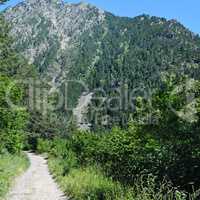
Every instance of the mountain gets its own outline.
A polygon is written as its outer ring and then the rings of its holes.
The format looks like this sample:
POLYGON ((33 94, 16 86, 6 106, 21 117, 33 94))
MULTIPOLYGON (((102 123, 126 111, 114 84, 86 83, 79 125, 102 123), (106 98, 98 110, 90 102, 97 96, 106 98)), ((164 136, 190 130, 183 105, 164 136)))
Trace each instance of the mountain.
MULTIPOLYGON (((57 0, 27 0, 12 8, 7 9, 4 13, 6 20, 12 24, 11 29, 11 34, 15 40, 15 48, 28 59, 30 63, 35 65, 38 71, 39 76, 43 83, 47 85, 47 92, 51 97, 51 107, 55 102, 60 93, 62 97, 66 91, 66 84, 67 82, 67 106, 63 105, 52 112, 61 121, 63 120, 65 125, 72 115, 73 111, 65 108, 75 108, 78 103, 78 99, 82 98, 84 92, 93 93, 93 96, 102 97, 102 108, 95 111, 90 108, 90 122, 100 124, 107 124, 108 117, 110 126, 115 124, 120 125, 126 124, 129 119, 130 115, 134 112, 134 108, 129 105, 120 106, 118 102, 110 98, 116 97, 120 96, 124 105, 125 88, 127 89, 128 97, 132 95, 148 95, 155 89, 161 87, 162 79, 170 74, 179 76, 184 74, 196 79, 200 78, 200 38, 175 20, 167 20, 163 18, 153 17, 147 15, 143 15, 133 18, 119 17, 88 4, 84 3, 73 4, 67 3, 57 0)), ((93 101, 92 105, 99 105, 98 101, 93 101)))

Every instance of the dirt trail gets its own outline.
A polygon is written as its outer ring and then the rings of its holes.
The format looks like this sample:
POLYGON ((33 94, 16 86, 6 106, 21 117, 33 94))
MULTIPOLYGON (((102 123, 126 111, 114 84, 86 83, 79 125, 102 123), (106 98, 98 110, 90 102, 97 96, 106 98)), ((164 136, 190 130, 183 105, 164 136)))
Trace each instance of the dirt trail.
POLYGON ((42 157, 31 153, 27 153, 28 156, 31 164, 29 169, 22 176, 17 178, 13 188, 11 190, 6 199, 7 200, 67 200, 67 199, 64 195, 59 189, 49 172, 47 164, 47 161, 42 157))

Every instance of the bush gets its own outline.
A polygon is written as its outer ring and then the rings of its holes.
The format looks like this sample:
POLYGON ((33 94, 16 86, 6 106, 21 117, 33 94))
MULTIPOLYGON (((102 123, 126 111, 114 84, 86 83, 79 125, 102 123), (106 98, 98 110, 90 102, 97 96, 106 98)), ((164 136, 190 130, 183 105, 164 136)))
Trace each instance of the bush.
POLYGON ((80 165, 86 166, 92 164, 98 164, 103 168, 107 175, 111 176, 115 179, 124 183, 133 184, 136 176, 142 172, 148 173, 152 173, 157 176, 162 168, 160 165, 163 159, 163 153, 161 148, 159 144, 156 140, 149 136, 139 135, 139 132, 132 127, 128 130, 122 130, 118 128, 113 128, 110 132, 103 135, 98 136, 92 133, 77 133, 71 138, 72 148, 76 155, 78 159, 80 165))
POLYGON ((67 157, 68 159, 69 153, 70 145, 68 140, 65 140, 61 138, 54 138, 51 143, 51 150, 49 152, 50 155, 56 157, 62 158, 66 158, 67 157))
POLYGON ((109 134, 103 137, 99 145, 99 151, 98 149, 97 157, 106 172, 114 178, 128 184, 133 184, 137 175, 143 173, 147 174, 152 173, 156 176, 160 173, 163 157, 162 149, 157 141, 153 138, 144 133, 143 132, 143 136, 138 130, 132 129, 126 130, 122 130, 118 128, 114 128, 109 134))
POLYGON ((101 139, 101 136, 99 136, 96 134, 89 132, 75 132, 70 139, 70 146, 74 152, 75 152, 78 159, 80 165, 87 165, 91 163, 92 165, 96 160, 96 153, 98 152, 99 148, 99 143, 101 139))
POLYGON ((57 178, 67 175, 70 171, 72 169, 77 167, 78 166, 77 164, 77 160, 74 153, 72 151, 68 151, 68 153, 66 154, 68 154, 65 158, 61 159, 58 157, 50 157, 49 160, 49 166, 51 173, 55 175, 56 179, 57 178))
MULTIPOLYGON (((161 200, 184 200, 186 195, 183 193, 175 190, 170 184, 166 183, 158 182, 158 177, 149 174, 155 161, 156 164, 160 161, 162 157, 156 157, 161 151, 159 144, 151 137, 146 137, 142 138, 136 134, 138 133, 133 127, 129 129, 131 130, 123 131, 117 128, 113 129, 109 134, 98 136, 91 133, 77 133, 69 140, 65 140, 57 138, 50 141, 39 140, 38 144, 42 152, 44 152, 45 147, 48 146, 47 150, 49 157, 48 163, 51 172, 54 176, 63 190, 75 200, 94 199, 110 200, 112 199, 119 200, 123 199, 128 200, 138 200, 142 199, 147 200, 152 200, 156 199, 161 200), (114 181, 108 176, 111 176, 118 180, 127 183, 122 186, 118 181, 114 181), (141 177, 137 175, 141 173, 140 169, 146 169, 141 177), (101 168, 93 166, 98 166, 95 164, 100 164, 101 168), (131 185, 126 184, 131 181, 131 185)), ((155 167, 159 168, 159 166, 155 164, 155 167)))
MULTIPOLYGON (((68 174, 63 174, 63 164, 61 160, 50 158, 49 165, 52 173, 53 173, 62 189, 69 197, 75 200, 121 200, 121 199, 128 200, 175 200, 186 200, 186 194, 174 189, 168 182, 164 182, 158 186, 156 180, 156 179, 153 175, 149 175, 146 177, 142 176, 137 178, 132 188, 126 185, 126 187, 122 186, 119 182, 114 182, 111 178, 107 178, 101 171, 98 167, 77 168, 71 168, 68 174)), ((195 198, 191 198, 190 200, 195 200, 195 198)))
POLYGON ((39 138, 37 141, 37 150, 35 150, 39 153, 49 153, 50 152, 52 148, 51 145, 52 145, 51 141, 42 139, 39 138))
MULTIPOLYGON (((186 200, 187 195, 183 192, 176 190, 178 189, 173 188, 171 184, 165 180, 163 181, 158 185, 156 179, 156 177, 150 174, 145 177, 146 176, 138 176, 138 177, 135 182, 134 185, 131 189, 133 196, 132 196, 134 200, 172 200, 186 200)), ((192 200, 194 199, 189 199, 192 200)))
POLYGON ((4 151, 8 151, 10 153, 20 153, 24 146, 24 142, 25 136, 24 131, 27 123, 28 115, 26 108, 18 106, 23 100, 22 92, 21 88, 17 86, 14 82, 14 81, 7 77, 0 74, 0 139, 1 143, 0 148, 0 152, 4 151), (8 91, 9 91, 9 99, 15 106, 13 106, 9 105, 5 97, 8 91))
POLYGON ((0 137, 1 141, 0 152, 2 152, 6 151, 12 154, 18 154, 23 150, 25 142, 25 134, 21 132, 13 131, 8 131, 10 132, 2 133, 0 137))

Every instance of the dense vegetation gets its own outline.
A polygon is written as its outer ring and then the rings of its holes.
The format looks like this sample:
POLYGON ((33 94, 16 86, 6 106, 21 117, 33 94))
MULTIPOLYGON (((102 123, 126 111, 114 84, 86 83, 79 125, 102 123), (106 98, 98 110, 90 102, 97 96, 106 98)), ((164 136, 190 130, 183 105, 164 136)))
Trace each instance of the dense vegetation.
POLYGON ((92 109, 89 117, 95 129, 103 126, 111 128, 114 124, 125 128, 134 111, 134 102, 130 101, 132 97, 136 98, 139 94, 149 98, 156 89, 162 87, 162 79, 169 74, 176 76, 182 76, 187 75, 195 79, 199 79, 199 63, 200 41, 199 36, 195 35, 185 28, 175 20, 167 20, 162 18, 152 17, 146 15, 137 17, 133 19, 127 18, 121 18, 109 15, 107 17, 107 25, 108 29, 105 36, 102 40, 98 62, 96 63, 89 79, 90 83, 88 85, 93 88, 100 88, 101 90, 95 93, 94 98, 93 107, 98 108, 96 112, 92 109), (95 101, 95 97, 103 97, 103 102, 95 101), (103 124, 105 116, 108 120, 107 125, 103 124))
POLYGON ((165 85, 162 90, 158 90, 153 96, 150 102, 142 98, 137 98, 137 103, 136 112, 132 121, 130 121, 127 129, 114 128, 110 131, 96 133, 82 132, 75 131, 69 139, 55 139, 51 141, 39 140, 37 149, 40 153, 49 152, 49 163, 51 171, 56 177, 65 191, 76 199, 86 199, 89 197, 92 199, 117 199, 123 196, 129 195, 128 199, 137 199, 137 195, 142 194, 149 196, 149 199, 163 199, 167 198, 171 199, 177 195, 181 195, 176 199, 184 199, 189 196, 192 199, 198 199, 198 193, 193 194, 193 192, 198 190, 200 186, 198 173, 200 173, 199 162, 200 141, 199 134, 199 115, 200 101, 199 97, 200 87, 200 83, 191 79, 188 80, 190 87, 186 89, 184 84, 185 78, 179 78, 171 77, 162 85, 165 85), (146 123, 150 114, 157 118, 159 123, 151 124, 146 123), (188 92, 194 96, 189 103, 186 99, 188 92), (179 95, 173 93, 175 85, 179 88, 179 95), (162 195, 158 194, 163 188, 162 195), (145 194, 144 189, 143 187, 147 187, 145 194), (153 195, 161 196, 156 198, 153 195), (137 120, 140 119, 140 124, 137 120), (155 191, 155 194, 150 193, 155 191))
MULTIPOLYGON (((135 176, 135 180, 133 185, 125 185, 114 179, 108 176, 103 169, 98 166, 96 162, 92 161, 92 158, 87 159, 87 164, 81 165, 79 157, 69 148, 69 140, 56 139, 51 142, 47 140, 46 141, 40 140, 38 144, 38 152, 42 153, 48 152, 49 167, 51 172, 55 177, 64 192, 71 198, 79 200, 90 199, 94 200, 101 199, 109 200, 114 199, 138 200, 142 199, 149 200, 161 200, 165 199, 170 200, 175 199, 179 200, 185 199, 186 194, 177 190, 173 189, 172 185, 166 181, 163 181, 158 187, 156 178, 150 174, 146 176, 135 176)), ((82 142, 87 142, 91 141, 87 135, 86 136, 87 139, 82 140, 82 142)))
MULTIPOLYGON (((74 108, 80 95, 86 90, 85 85, 94 95, 93 106, 98 107, 98 111, 92 110, 89 114, 89 120, 93 125, 93 129, 111 128, 115 125, 126 128, 134 110, 133 102, 129 100, 132 94, 135 98, 138 94, 149 95, 157 88, 162 87, 162 78, 168 74, 173 74, 178 76, 187 75, 192 78, 199 79, 200 47, 200 41, 199 36, 194 34, 175 20, 167 20, 162 18, 143 15, 133 18, 118 17, 106 12, 100 15, 101 11, 91 5, 73 4, 67 4, 64 6, 55 6, 55 1, 42 1, 40 4, 36 1, 31 1, 31 6, 25 2, 12 9, 7 10, 4 14, 7 20, 13 24, 12 29, 12 33, 15 38, 15 46, 18 51, 25 53, 28 59, 35 64, 41 78, 46 83, 48 89, 52 89, 52 81, 57 93, 62 96, 66 91, 65 85, 68 80, 82 81, 84 86, 77 83, 69 83, 67 90, 67 107, 74 108), (51 11, 55 14, 58 26, 54 26, 54 19, 51 11), (103 102, 95 101, 95 97, 103 97, 103 102), (121 104, 115 100, 109 101, 114 97, 119 97, 121 104), (63 40, 67 40, 65 48, 63 46, 63 40), (108 119, 108 123, 104 123, 104 118, 108 119), (101 15, 104 20, 98 21, 101 15), (85 6, 84 10, 81 8, 85 6)), ((43 135, 50 135, 55 131, 60 134, 66 134, 67 123, 71 118, 72 112, 68 112, 65 104, 52 111, 47 112, 46 118, 50 117, 52 120, 49 124, 45 121, 39 124, 41 128, 39 131, 37 124, 32 128, 43 135)), ((42 115, 42 110, 38 107, 37 112, 42 115)))
MULTIPOLYGON (((6 163, 4 157, 13 154, 19 155, 24 147, 35 150, 39 153, 48 153, 50 169, 64 191, 73 198, 79 200, 89 199, 96 200, 108 199, 143 200, 172 200, 199 199, 198 192, 200 188, 200 138, 199 134, 200 114, 200 84, 199 80, 200 46, 200 37, 193 34, 176 21, 146 16, 140 16, 133 19, 116 17, 106 12, 106 19, 102 26, 96 25, 91 35, 85 31, 78 40, 78 45, 70 50, 72 61, 68 67, 67 53, 59 56, 59 61, 62 65, 61 70, 68 70, 68 78, 85 81, 92 93, 97 88, 103 89, 104 93, 93 94, 99 97, 103 97, 103 105, 95 114, 94 107, 99 107, 99 102, 94 99, 90 107, 90 112, 88 116, 93 126, 93 132, 79 132, 73 124, 67 123, 72 113, 66 113, 63 107, 56 111, 52 118, 52 112, 46 112, 44 118, 42 110, 29 110, 26 106, 26 86, 22 84, 16 84, 15 80, 29 76, 34 74, 33 66, 28 65, 26 61, 18 55, 12 47, 12 40, 9 36, 9 27, 1 16, 0 21, 0 142, 0 162, 6 163), (10 99, 17 107, 11 107, 6 98, 8 90, 10 99), (134 96, 133 102, 126 102, 126 96, 134 96), (122 100, 122 106, 113 98, 118 97, 122 100), (104 116, 108 119, 106 123, 102 123, 104 116), (132 108, 129 103, 134 104, 132 108)), ((43 52, 45 56, 44 69, 40 62, 40 57, 35 61, 40 77, 44 82, 39 82, 44 86, 49 75, 46 68, 55 61, 55 57, 59 47, 56 36, 56 45, 50 45, 49 51, 43 52)), ((69 88, 69 104, 74 106, 83 89, 72 84, 69 88)), ((42 43, 50 25, 42 18, 40 26, 45 27, 44 32, 40 33, 38 42, 42 43)), ((10 178, 4 169, 0 173, 0 177, 3 182, 9 182, 10 178)), ((24 51, 32 42, 32 35, 29 35, 29 39, 19 49, 24 51)), ((44 103, 56 104, 56 96, 52 96, 44 103)), ((64 85, 60 85, 57 89, 64 93, 64 85)), ((44 92, 48 92, 49 87, 44 92)))
POLYGON ((22 154, 22 151, 25 144, 26 136, 26 126, 28 119, 28 113, 27 109, 23 106, 24 98, 24 88, 22 84, 17 84, 17 80, 26 76, 30 72, 31 68, 25 61, 25 60, 18 56, 12 47, 12 40, 9 36, 9 27, 2 16, 0 16, 0 199, 3 198, 8 191, 14 177, 15 177, 24 171, 28 166, 28 161, 25 155, 22 154))
POLYGON ((11 40, 8 35, 9 31, 9 27, 4 21, 1 15, 0 17, 0 31, 1 29, 0 36, 0 59, 0 90, 0 140, 1 138, 0 152, 7 151, 11 153, 18 153, 22 150, 24 141, 24 131, 27 120, 28 113, 25 108, 18 104, 22 103, 23 94, 22 90, 19 85, 15 84, 14 77, 17 77, 20 70, 20 68, 24 68, 11 47, 11 40))

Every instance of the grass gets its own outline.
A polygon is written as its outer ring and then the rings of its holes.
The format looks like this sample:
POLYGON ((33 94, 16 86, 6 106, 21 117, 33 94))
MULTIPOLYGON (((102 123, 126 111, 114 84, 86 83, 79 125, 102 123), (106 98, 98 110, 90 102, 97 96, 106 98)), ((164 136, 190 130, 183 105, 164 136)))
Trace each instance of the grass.
POLYGON ((109 178, 105 177, 101 171, 97 167, 77 168, 72 168, 66 175, 62 175, 63 173, 63 169, 59 162, 54 159, 50 159, 49 162, 49 167, 51 172, 53 173, 61 188, 67 195, 76 200, 99 200, 103 199, 107 200, 116 199, 122 199, 117 197, 121 197, 122 191, 122 186, 118 183, 114 182, 109 178))
MULTIPOLYGON (((72 167, 70 170, 68 165, 66 165, 69 161, 66 162, 58 158, 49 157, 49 167, 52 174, 53 174, 61 188, 71 199, 78 200, 132 200, 186 200, 186 197, 184 193, 174 190, 167 182, 163 182, 163 184, 158 188, 154 177, 150 175, 147 178, 139 177, 134 186, 130 187, 124 187, 119 183, 114 181, 110 178, 106 177, 98 167, 92 166, 83 168, 79 167, 72 167), (67 173, 65 173, 65 168, 67 169, 67 173)), ((195 198, 190 198, 190 200, 195 200, 195 198)))
MULTIPOLYGON (((172 185, 165 180, 160 186, 153 175, 141 175, 135 178, 135 180, 132 186, 126 185, 123 186, 122 183, 114 181, 111 177, 106 176, 102 169, 95 164, 95 162, 82 165, 79 159, 75 153, 66 145, 62 145, 58 142, 56 142, 56 145, 52 145, 52 150, 48 151, 48 163, 50 171, 63 191, 70 199, 77 200, 143 200, 186 200, 187 198, 185 193, 178 191, 178 189, 172 187, 172 185)), ((45 152, 46 145, 40 145, 42 152, 45 152)), ((194 197, 189 200, 196 200, 194 197)))
POLYGON ((14 178, 19 175, 28 168, 29 164, 29 162, 27 158, 24 154, 20 155, 14 155, 6 154, 4 155, 0 155, 0 199, 3 199, 10 188, 12 184, 14 178))
POLYGON ((74 169, 68 174, 70 175, 65 176, 61 182, 61 186, 67 194, 71 195, 73 197, 78 200, 84 200, 88 199, 92 200, 109 199, 115 199, 120 196, 121 191, 121 187, 120 184, 114 182, 110 179, 105 177, 97 168, 93 167, 88 167, 90 168, 80 169, 74 169))

